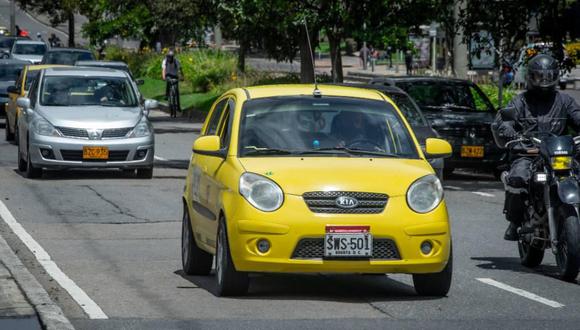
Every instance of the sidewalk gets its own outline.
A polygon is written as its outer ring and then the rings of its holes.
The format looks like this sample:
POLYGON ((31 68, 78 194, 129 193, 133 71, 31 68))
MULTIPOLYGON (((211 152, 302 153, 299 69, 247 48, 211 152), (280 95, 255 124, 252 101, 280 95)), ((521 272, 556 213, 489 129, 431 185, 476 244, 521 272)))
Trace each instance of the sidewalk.
POLYGON ((40 325, 35 311, 20 289, 16 281, 10 272, 3 263, 0 263, 0 329, 15 329, 19 328, 28 329, 40 329, 40 325))

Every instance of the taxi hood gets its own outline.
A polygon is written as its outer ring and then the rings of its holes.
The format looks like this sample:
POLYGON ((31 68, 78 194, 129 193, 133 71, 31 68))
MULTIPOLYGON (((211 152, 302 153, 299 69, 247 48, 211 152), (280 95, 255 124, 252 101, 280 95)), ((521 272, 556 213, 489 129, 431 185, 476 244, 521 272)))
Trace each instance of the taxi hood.
POLYGON ((384 193, 392 197, 405 195, 409 186, 420 177, 433 173, 432 169, 426 161, 421 159, 369 158, 307 157, 246 157, 238 159, 246 171, 266 176, 276 182, 286 194, 301 195, 306 192, 319 191, 350 191, 384 193))

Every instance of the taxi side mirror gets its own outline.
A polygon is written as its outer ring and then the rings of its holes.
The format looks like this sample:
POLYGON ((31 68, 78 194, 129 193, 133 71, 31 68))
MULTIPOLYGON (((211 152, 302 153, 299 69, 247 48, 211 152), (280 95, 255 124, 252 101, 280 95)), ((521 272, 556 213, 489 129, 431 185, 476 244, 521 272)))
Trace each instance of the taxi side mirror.
POLYGON ((425 146, 425 156, 427 159, 442 158, 446 158, 451 156, 452 152, 452 148, 450 144, 446 141, 441 139, 433 138, 427 138, 425 146))
POLYGON ((195 154, 224 158, 226 157, 226 153, 224 149, 220 149, 221 142, 219 136, 215 135, 210 135, 206 136, 202 136, 198 138, 194 141, 192 149, 195 154))

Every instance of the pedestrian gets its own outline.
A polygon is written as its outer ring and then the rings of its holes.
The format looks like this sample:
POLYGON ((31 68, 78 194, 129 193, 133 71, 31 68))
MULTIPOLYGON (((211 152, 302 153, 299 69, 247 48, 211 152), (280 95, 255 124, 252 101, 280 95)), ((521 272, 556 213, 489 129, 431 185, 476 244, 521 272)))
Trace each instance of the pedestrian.
POLYGON ((16 36, 19 37, 20 37, 22 32, 18 24, 17 26, 16 24, 15 28, 16 36))
POLYGON ((389 45, 386 50, 386 57, 389 64, 388 63, 390 69, 391 68, 393 67, 392 62, 392 47, 389 45))
POLYGON ((157 53, 161 53, 162 48, 161 47, 161 42, 159 41, 157 41, 155 45, 155 49, 157 53))
POLYGON ((413 67, 413 55, 411 50, 407 50, 405 56, 406 74, 408 75, 412 75, 413 67))
POLYGON ((360 50, 359 53, 359 57, 361 61, 361 66, 362 66, 364 70, 366 70, 368 57, 369 55, 369 50, 364 43, 363 46, 360 50))
POLYGON ((175 56, 175 52, 173 48, 170 48, 165 58, 162 62, 162 79, 166 81, 166 92, 165 97, 168 101, 171 86, 172 82, 176 84, 177 96, 177 105, 171 106, 171 117, 176 117, 176 113, 175 108, 180 109, 180 101, 178 83, 179 78, 180 74, 183 75, 182 68, 179 61, 175 56))

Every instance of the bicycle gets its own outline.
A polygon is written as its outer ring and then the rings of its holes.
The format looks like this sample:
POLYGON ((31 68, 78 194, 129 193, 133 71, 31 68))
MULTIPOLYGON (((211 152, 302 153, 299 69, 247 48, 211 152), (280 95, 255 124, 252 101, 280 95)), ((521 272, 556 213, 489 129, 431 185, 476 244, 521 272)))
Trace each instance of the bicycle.
POLYGON ((176 118, 177 116, 177 111, 180 111, 179 106, 178 83, 178 79, 174 78, 169 78, 168 76, 167 81, 169 82, 170 86, 169 96, 168 100, 168 104, 170 109, 170 113, 172 118, 176 118))

